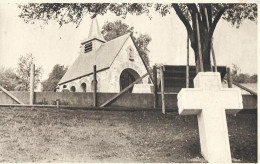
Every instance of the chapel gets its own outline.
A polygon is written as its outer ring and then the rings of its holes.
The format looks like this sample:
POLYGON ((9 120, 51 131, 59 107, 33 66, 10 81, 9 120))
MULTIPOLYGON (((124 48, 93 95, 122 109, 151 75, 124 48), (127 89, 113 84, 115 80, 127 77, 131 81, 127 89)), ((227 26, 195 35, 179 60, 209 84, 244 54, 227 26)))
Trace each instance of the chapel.
MULTIPOLYGON (((75 92, 93 92, 93 66, 96 65, 97 87, 97 92, 103 92, 118 93, 139 78, 148 72, 147 66, 145 65, 144 61, 141 56, 137 49, 133 39, 130 33, 121 36, 109 41, 106 41, 101 34, 97 18, 93 18, 91 24, 89 33, 87 39, 84 39, 81 43, 79 52, 78 56, 74 62, 69 68, 62 78, 59 82, 57 88, 58 92, 66 91, 75 92)), ((141 84, 148 84, 148 76, 138 83, 141 84)), ((132 87, 129 91, 131 93, 133 89, 132 87)))

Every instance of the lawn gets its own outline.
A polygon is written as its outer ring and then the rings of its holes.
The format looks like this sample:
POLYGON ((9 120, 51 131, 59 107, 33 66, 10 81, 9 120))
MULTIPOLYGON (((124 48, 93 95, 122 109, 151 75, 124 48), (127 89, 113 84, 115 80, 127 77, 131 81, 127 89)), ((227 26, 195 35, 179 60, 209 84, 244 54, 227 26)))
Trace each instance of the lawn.
MULTIPOLYGON (((169 113, 164 115, 159 112, 150 112, 146 111, 134 112, 79 110, 31 108, 12 108, 2 107, 0 110, 0 162, 177 162, 196 162, 194 163, 206 162, 200 154, 200 150, 197 120, 195 116, 180 116, 176 113, 169 113)), ((239 114, 236 116, 228 116, 228 124, 232 156, 233 162, 257 162, 257 114, 239 114)))

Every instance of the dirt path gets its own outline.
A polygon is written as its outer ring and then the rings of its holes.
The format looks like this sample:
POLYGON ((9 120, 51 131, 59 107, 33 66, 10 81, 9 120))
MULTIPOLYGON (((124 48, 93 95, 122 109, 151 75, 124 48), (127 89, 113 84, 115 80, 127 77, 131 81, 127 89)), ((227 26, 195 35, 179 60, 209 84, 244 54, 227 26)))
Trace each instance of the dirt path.
MULTIPOLYGON (((29 108, 0 108, 0 162, 206 162, 200 154, 199 141, 196 116, 179 116, 175 113, 164 115, 159 112, 122 112, 100 111, 85 111, 79 110, 75 111, 62 109, 38 109, 32 110, 29 108)), ((235 162, 256 162, 256 115, 238 115, 237 117, 229 116, 228 121, 229 126, 232 155, 235 162)))

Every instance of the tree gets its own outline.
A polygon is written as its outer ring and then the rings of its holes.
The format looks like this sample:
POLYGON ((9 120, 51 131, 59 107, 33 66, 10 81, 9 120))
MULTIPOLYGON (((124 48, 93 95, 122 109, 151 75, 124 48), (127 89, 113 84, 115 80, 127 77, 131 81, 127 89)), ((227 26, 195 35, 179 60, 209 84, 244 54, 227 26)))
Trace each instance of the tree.
POLYGON ((56 64, 53 68, 51 73, 50 73, 48 78, 47 80, 43 82, 43 91, 55 91, 58 83, 63 76, 66 72, 68 68, 69 67, 66 67, 62 65, 56 64))
POLYGON ((250 82, 253 83, 257 83, 257 74, 253 74, 250 78, 250 82))
POLYGON ((241 70, 237 65, 233 64, 232 72, 231 73, 232 80, 238 83, 257 83, 257 75, 255 74, 254 73, 251 77, 249 74, 245 73, 241 73, 241 70))
POLYGON ((43 4, 23 4, 18 6, 22 9, 20 16, 26 22, 34 22, 34 20, 43 20, 46 24, 50 20, 56 20, 61 25, 71 22, 76 23, 78 26, 86 14, 90 14, 94 17, 99 14, 102 15, 109 11, 116 14, 118 16, 126 17, 127 14, 137 14, 135 15, 145 14, 149 16, 149 12, 152 7, 163 16, 169 14, 173 8, 185 27, 193 50, 194 50, 196 67, 197 72, 204 71, 211 71, 210 54, 212 38, 217 25, 221 18, 229 22, 237 27, 246 19, 257 22, 257 3, 243 4, 204 4, 197 4, 193 3, 185 4, 161 4, 139 3, 122 3, 118 4, 108 3, 101 3, 71 4, 67 3, 63 4, 49 4, 45 3, 43 4), (202 63, 199 59, 199 47, 197 33, 197 25, 199 25, 201 51, 202 51, 202 63), (198 21, 196 21, 196 14, 198 17, 198 21))
POLYGON ((148 48, 147 48, 152 39, 151 38, 148 34, 141 34, 137 37, 133 35, 137 33, 135 32, 134 31, 134 27, 128 27, 130 26, 124 23, 120 20, 116 20, 118 21, 111 22, 107 22, 103 25, 101 33, 104 35, 104 39, 107 41, 109 41, 113 39, 123 35, 127 33, 131 33, 136 44, 137 48, 140 53, 140 54, 144 60, 144 61, 147 66, 151 66, 150 65, 148 54, 149 51, 148 48))
POLYGON ((124 23, 120 20, 118 20, 113 22, 108 22, 108 21, 103 25, 101 33, 103 34, 105 40, 108 41, 109 41, 123 35, 127 33, 129 33, 133 34, 134 32, 134 27, 128 27, 130 26, 124 23))
POLYGON ((10 91, 14 91, 16 86, 20 85, 19 84, 18 81, 19 83, 19 79, 18 77, 13 69, 9 68, 0 67, 0 85, 6 89, 6 90, 10 91))
MULTIPOLYGON (((19 85, 14 89, 21 91, 28 91, 29 89, 30 80, 30 76, 31 64, 34 63, 35 59, 32 55, 33 54, 26 54, 26 56, 22 56, 17 60, 19 60, 18 62, 17 75, 19 79, 19 85)), ((40 83, 40 79, 43 69, 42 71, 42 67, 36 67, 35 70, 35 87, 39 81, 40 83)))
POLYGON ((248 19, 253 21, 257 21, 257 4, 170 4, 172 5, 157 4, 156 10, 160 12, 163 16, 170 12, 170 8, 174 8, 176 13, 184 25, 187 31, 188 36, 191 43, 191 47, 193 48, 195 56, 196 68, 197 72, 203 71, 211 71, 210 53, 212 44, 212 38, 217 25, 221 17, 225 20, 236 26, 238 28, 241 23, 242 23, 244 19, 248 19), (200 63, 199 56, 199 47, 198 43, 197 30, 198 32, 197 26, 199 26, 200 40, 201 49, 202 53, 202 63, 200 63))

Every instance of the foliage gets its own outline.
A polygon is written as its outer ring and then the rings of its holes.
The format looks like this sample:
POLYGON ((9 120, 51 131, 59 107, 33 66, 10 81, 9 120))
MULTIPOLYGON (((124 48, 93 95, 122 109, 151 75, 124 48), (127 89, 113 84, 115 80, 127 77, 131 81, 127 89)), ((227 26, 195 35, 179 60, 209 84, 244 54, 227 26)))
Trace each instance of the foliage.
POLYGON ((201 4, 190 3, 186 4, 161 4, 141 3, 122 3, 118 4, 110 3, 96 3, 72 4, 68 3, 50 4, 45 3, 41 4, 31 4, 23 4, 19 5, 20 9, 22 10, 19 16, 24 19, 25 22, 30 22, 34 23, 35 20, 43 20, 46 24, 50 20, 56 20, 61 25, 71 22, 76 23, 78 26, 85 15, 89 13, 93 17, 99 14, 102 15, 109 11, 116 14, 118 16, 126 17, 127 13, 136 15, 145 14, 149 16, 150 9, 152 8, 163 16, 170 14, 173 8, 185 27, 192 47, 194 51, 196 67, 197 72, 204 71, 211 71, 210 58, 211 45, 213 34, 218 23, 221 18, 229 22, 237 27, 246 19, 257 22, 257 3, 229 4, 220 3, 218 4, 209 4, 205 3, 201 4), (199 31, 201 40, 199 45, 197 34, 197 31, 199 31), (199 59, 199 54, 202 54, 202 63, 199 59), (197 28, 197 24, 199 26, 199 30, 197 28), (201 47, 201 53, 199 50, 201 47))
MULTIPOLYGON (((213 24, 212 20, 221 16, 217 14, 221 14, 222 18, 238 28, 246 18, 252 21, 257 21, 257 4, 255 3, 251 3, 235 4, 215 3, 209 4, 203 3, 205 4, 192 4, 188 3, 190 4, 178 4, 178 6, 185 17, 190 23, 192 20, 192 12, 199 13, 202 18, 202 19, 206 19, 205 11, 203 8, 207 8, 207 15, 212 18, 208 18, 213 24), (218 12, 223 11, 222 14, 218 12)), ((155 9, 163 16, 167 16, 165 15, 170 14, 171 8, 177 9, 176 8, 176 4, 156 4, 155 9)), ((174 11, 178 12, 178 9, 174 11)), ((207 22, 202 22, 205 23, 207 22)))
POLYGON ((104 35, 104 39, 108 41, 123 35, 127 33, 131 33, 136 44, 137 48, 140 53, 140 54, 144 60, 145 63, 148 67, 150 64, 148 54, 149 51, 148 48, 147 48, 152 39, 151 38, 148 34, 141 34, 137 37, 133 35, 137 33, 135 32, 134 31, 134 27, 128 27, 130 26, 124 23, 120 20, 116 20, 118 21, 111 22, 107 22, 103 25, 101 33, 104 35))
POLYGON ((134 27, 128 27, 130 26, 124 23, 120 20, 118 20, 113 22, 108 22, 108 21, 103 25, 101 33, 103 34, 105 40, 108 41, 112 40, 116 38, 125 34, 129 33, 133 34, 134 32, 134 27))
POLYGON ((251 77, 249 74, 245 73, 241 73, 241 70, 237 65, 233 64, 233 66, 231 74, 232 80, 236 81, 234 82, 243 83, 257 83, 257 74, 253 74, 251 77))
POLYGON ((29 22, 34 23, 35 20, 41 20, 48 25, 48 20, 53 20, 57 21, 61 25, 66 24, 71 22, 77 24, 77 28, 81 22, 83 18, 86 14, 90 14, 94 17, 97 15, 103 15, 109 11, 119 16, 125 17, 128 13, 130 14, 134 14, 138 15, 143 14, 149 14, 149 7, 153 6, 150 4, 146 4, 140 3, 142 4, 135 3, 131 4, 123 3, 118 4, 112 3, 111 4, 107 3, 31 3, 27 4, 21 4, 17 6, 22 10, 20 16, 27 23, 29 22))
MULTIPOLYGON (((28 54, 25 56, 21 56, 19 59, 18 67, 15 71, 15 69, 0 67, 0 85, 9 91, 27 91, 29 90, 30 76, 30 67, 32 62, 33 64, 34 59, 32 56, 32 54, 28 54)), ((35 71, 35 87, 39 81, 41 73, 42 73, 42 69, 41 67, 37 67, 35 71)))
POLYGON ((66 67, 62 65, 56 64, 53 68, 51 73, 50 73, 48 78, 47 80, 43 82, 43 91, 55 91, 56 88, 59 81, 63 76, 66 72, 68 68, 69 67, 66 67))
MULTIPOLYGON (((16 86, 15 90, 24 91, 28 91, 29 89, 30 80, 30 76, 31 64, 34 63, 35 59, 32 55, 33 54, 26 54, 26 56, 21 56, 18 60, 18 67, 16 72, 19 79, 19 85, 16 86)), ((35 87, 40 80, 41 75, 43 70, 42 67, 36 67, 35 70, 35 87)))
POLYGON ((149 44, 152 40, 151 36, 150 36, 147 34, 141 34, 136 38, 134 37, 135 42, 139 50, 139 51, 147 66, 150 66, 150 62, 148 54, 148 52, 150 52, 147 47, 148 47, 149 44))
POLYGON ((251 83, 257 83, 257 74, 252 74, 254 75, 250 76, 250 79, 251 83))
POLYGON ((3 67, 0 67, 0 85, 6 89, 6 90, 10 91, 14 91, 16 86, 20 85, 19 84, 19 79, 14 70, 10 68, 7 68, 7 69, 3 67))

